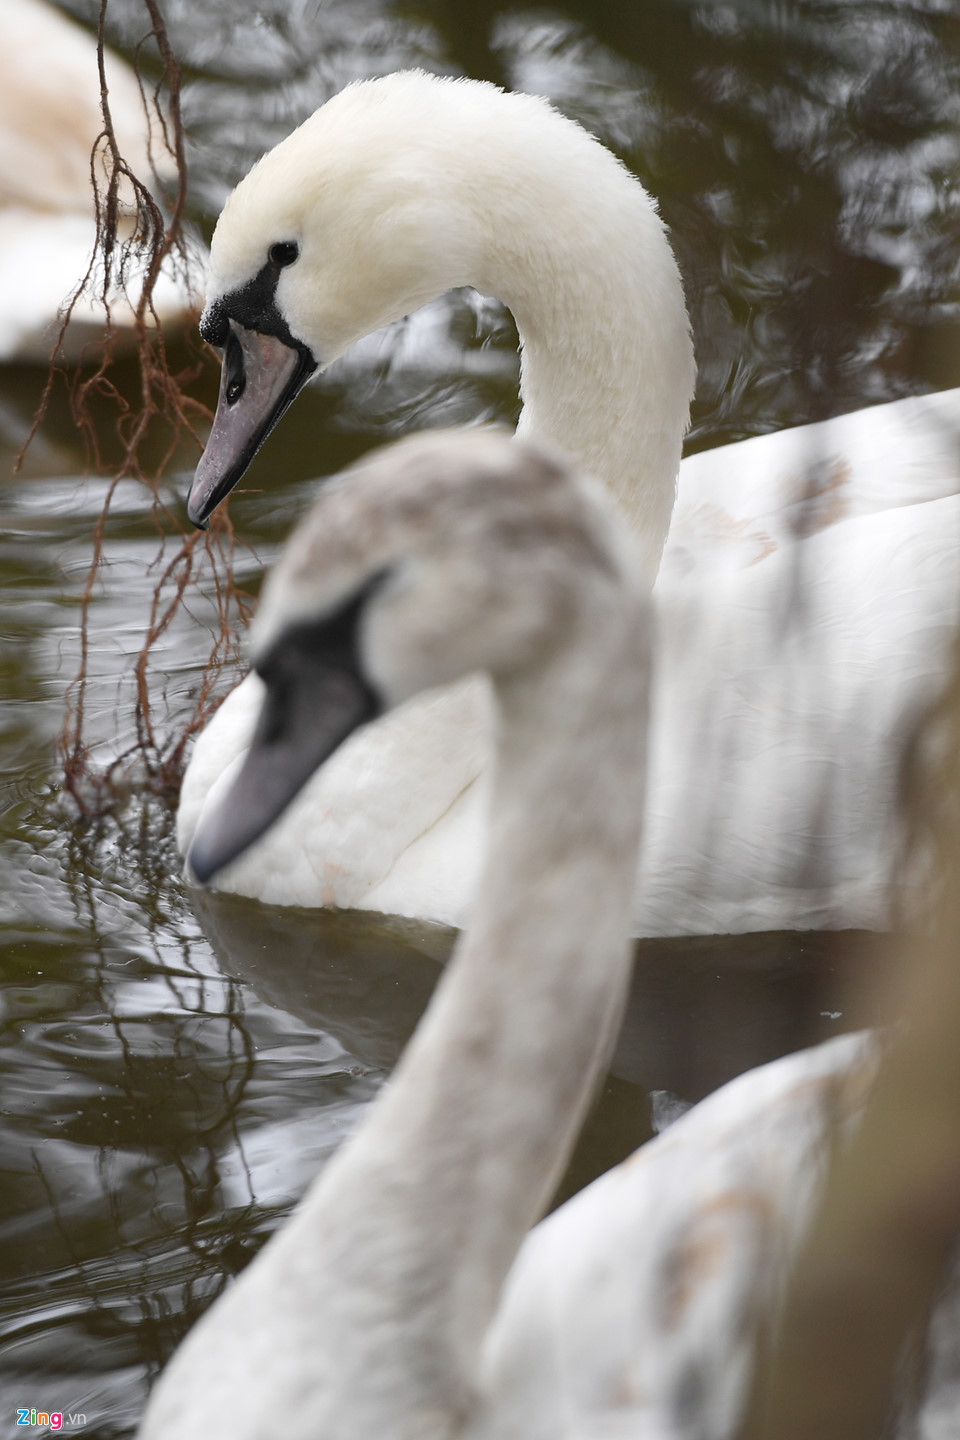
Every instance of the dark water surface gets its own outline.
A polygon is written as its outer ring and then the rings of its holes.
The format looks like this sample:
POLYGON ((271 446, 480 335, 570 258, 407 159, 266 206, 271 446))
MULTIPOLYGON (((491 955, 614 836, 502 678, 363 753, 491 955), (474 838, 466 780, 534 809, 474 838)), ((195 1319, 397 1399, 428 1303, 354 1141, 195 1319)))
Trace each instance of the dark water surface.
MULTIPOLYGON (((81 824, 61 798, 55 745, 79 653, 77 599, 106 482, 83 478, 83 457, 64 407, 56 409, 18 478, 8 472, 43 383, 39 370, 0 370, 0 951, 0 1436, 23 1405, 86 1415, 85 1435, 131 1434, 150 1380, 186 1328, 278 1223, 388 1074, 427 1000, 452 937, 442 931, 362 916, 273 911, 243 900, 191 896, 181 880, 166 807, 135 792, 111 819, 81 824)), ((259 153, 348 79, 415 63, 543 91, 602 136, 659 196, 684 268, 702 370, 691 445, 713 444, 918 390, 960 383, 958 332, 960 23, 949 4, 564 4, 538 8, 444 3, 168 0, 164 9, 185 68, 194 219, 207 231, 226 192, 259 153)), ((862 936, 758 936, 645 944, 615 1068, 564 1189, 569 1190, 640 1143, 679 1100, 694 1101, 734 1073, 850 1024, 847 983, 878 962, 862 936)), ((516 413, 515 331, 501 307, 469 292, 449 297, 361 346, 298 402, 233 503, 234 520, 256 549, 240 561, 240 576, 252 584, 322 476, 385 436, 418 426, 516 413)), ((117 678, 142 639, 157 537, 144 495, 132 481, 121 490, 108 535, 108 564, 93 603, 87 733, 113 751, 130 741, 129 698, 117 678)), ((201 595, 163 638, 152 683, 159 714, 178 715, 189 705, 205 652, 209 605, 201 595)), ((112 42, 129 52, 145 29, 139 0, 110 0, 112 42)), ((171 471, 169 503, 176 505, 195 452, 184 449, 171 471)), ((94 0, 71 0, 69 8, 89 22, 94 0)))

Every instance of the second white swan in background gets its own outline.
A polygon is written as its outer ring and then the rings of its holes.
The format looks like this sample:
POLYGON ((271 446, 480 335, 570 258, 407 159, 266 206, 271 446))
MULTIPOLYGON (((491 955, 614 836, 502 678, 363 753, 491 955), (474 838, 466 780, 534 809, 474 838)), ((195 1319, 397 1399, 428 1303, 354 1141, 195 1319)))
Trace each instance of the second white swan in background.
MULTIPOLYGON (((59 311, 86 271, 97 241, 94 195, 91 186, 91 151, 103 128, 96 40, 48 0, 2 0, 0 11, 0 251, 0 361, 47 362, 59 327, 59 311)), ((138 80, 127 64, 107 47, 103 58, 111 114, 119 150, 135 175, 154 189, 154 166, 168 183, 175 166, 157 117, 149 124, 138 80)), ((152 300, 159 320, 169 330, 182 323, 196 306, 184 277, 165 264, 158 277, 152 300)), ((107 312, 89 293, 76 303, 62 348, 71 362, 103 331, 107 312)), ((111 297, 111 324, 121 340, 133 343, 134 308, 144 268, 133 251, 129 261, 129 297, 116 291, 111 297)), ((132 238, 133 193, 125 180, 119 190, 121 241, 132 238)), ((99 146, 96 173, 101 195, 107 190, 106 150, 99 146)), ((191 245, 199 262, 199 245, 191 245)))

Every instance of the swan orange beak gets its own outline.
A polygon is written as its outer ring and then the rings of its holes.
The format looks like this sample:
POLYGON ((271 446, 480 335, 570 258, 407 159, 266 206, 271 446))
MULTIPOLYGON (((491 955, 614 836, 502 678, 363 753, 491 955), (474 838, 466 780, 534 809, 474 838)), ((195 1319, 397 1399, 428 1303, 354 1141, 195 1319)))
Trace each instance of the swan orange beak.
POLYGON ((264 334, 231 321, 223 349, 220 389, 213 427, 194 477, 187 502, 188 518, 197 528, 206 529, 210 514, 240 480, 259 448, 318 366, 307 346, 292 346, 273 335, 264 334))

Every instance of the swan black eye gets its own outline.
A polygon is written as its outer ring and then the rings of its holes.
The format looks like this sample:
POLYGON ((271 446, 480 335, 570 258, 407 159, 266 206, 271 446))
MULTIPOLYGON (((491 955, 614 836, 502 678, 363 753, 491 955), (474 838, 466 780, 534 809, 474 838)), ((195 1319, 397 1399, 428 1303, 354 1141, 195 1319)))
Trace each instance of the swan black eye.
POLYGON ((294 242, 277 242, 271 246, 268 255, 270 262, 277 267, 285 267, 294 263, 299 258, 299 246, 294 242))

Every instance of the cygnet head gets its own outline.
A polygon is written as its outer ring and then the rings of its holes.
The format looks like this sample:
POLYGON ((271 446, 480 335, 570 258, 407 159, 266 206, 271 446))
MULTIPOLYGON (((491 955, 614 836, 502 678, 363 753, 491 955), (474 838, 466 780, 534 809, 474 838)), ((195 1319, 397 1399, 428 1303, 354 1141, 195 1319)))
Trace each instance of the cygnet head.
POLYGON ((584 638, 590 665, 605 646, 634 645, 634 633, 645 627, 647 596, 631 547, 624 547, 609 500, 561 459, 539 446, 490 431, 427 432, 371 454, 328 487, 292 537, 266 585, 253 634, 253 662, 268 691, 251 747, 238 777, 216 811, 201 822, 188 855, 189 870, 203 883, 240 854, 276 820, 310 776, 353 730, 420 691, 477 671, 488 672, 500 690, 529 681, 574 637, 584 638))

